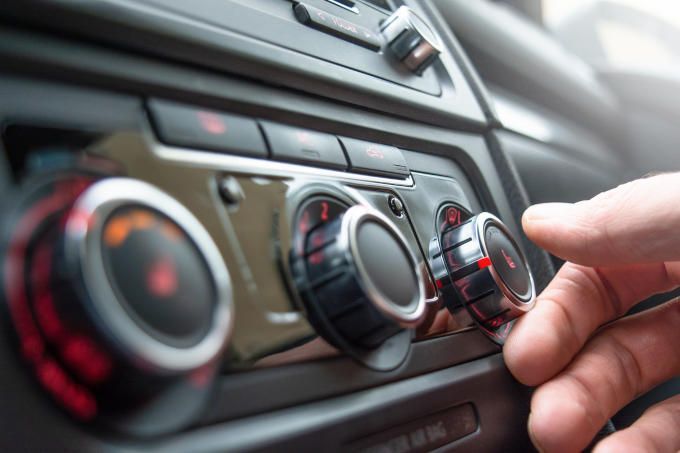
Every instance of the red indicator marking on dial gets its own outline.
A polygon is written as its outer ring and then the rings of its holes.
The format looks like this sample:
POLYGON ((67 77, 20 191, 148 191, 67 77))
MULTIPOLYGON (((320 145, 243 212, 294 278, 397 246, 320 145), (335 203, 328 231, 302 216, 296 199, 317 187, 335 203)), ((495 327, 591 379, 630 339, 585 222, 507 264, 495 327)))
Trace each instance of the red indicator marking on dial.
POLYGON ((304 234, 309 230, 309 222, 310 218, 309 211, 304 211, 299 222, 299 231, 304 234))
POLYGON ((64 327, 54 305, 54 302, 51 294, 47 291, 42 290, 39 295, 36 296, 35 307, 36 317, 46 337, 52 340, 58 340, 62 335, 64 331, 64 327))
POLYGON ((503 324, 504 320, 502 316, 499 316, 495 318, 488 322, 489 327, 493 328, 495 329, 499 327, 503 324))
POLYGON ((328 202, 324 201, 322 202, 321 203, 321 220, 325 222, 328 221, 329 217, 329 206, 328 202))
POLYGON ((491 266, 492 265, 491 261, 489 257, 484 257, 477 261, 477 265, 480 270, 491 266))
POLYGON ((74 335, 65 341, 62 348, 62 354, 65 361, 72 366, 81 377, 91 383, 98 383, 104 381, 109 377, 112 370, 112 363, 109 357, 103 353, 100 349, 90 338, 80 335, 74 335))
POLYGON ((220 117, 216 114, 211 112, 203 111, 198 111, 197 116, 199 122, 204 131, 214 135, 220 135, 225 133, 227 129, 226 125, 220 117))
MULTIPOLYGON (((97 402, 87 389, 76 382, 52 359, 30 309, 25 285, 16 283, 21 280, 18 274, 24 271, 29 241, 42 221, 61 209, 88 186, 89 180, 79 179, 73 184, 62 182, 55 184, 53 193, 37 203, 19 220, 5 257, 5 267, 3 276, 10 313, 21 345, 21 351, 24 357, 34 368, 35 374, 42 386, 46 390, 65 408, 81 420, 88 420, 97 415, 97 402)), ((37 269, 33 266, 33 277, 40 286, 45 284, 45 268, 37 269)), ((78 218, 77 225, 87 225, 91 218, 78 218)), ((37 288, 38 292, 44 293, 45 289, 37 288)), ((66 216, 62 216, 61 222, 65 222, 66 216)))
POLYGON ((174 262, 168 257, 164 257, 154 263, 148 272, 146 280, 148 289, 152 295, 159 297, 169 297, 176 293, 178 286, 177 270, 174 262))
POLYGON ((38 364, 37 369, 38 378, 46 389, 66 408, 74 415, 83 420, 88 420, 94 417, 97 411, 97 406, 96 402, 92 396, 87 390, 71 380, 59 365, 51 359, 46 359, 38 364))
POLYGON ((318 265, 322 263, 324 258, 323 255, 323 251, 318 251, 309 256, 309 263, 313 265, 318 265))
POLYGON ((24 356, 27 360, 34 362, 40 360, 44 352, 44 345, 41 338, 37 335, 31 334, 24 334, 24 336, 21 340, 21 349, 24 356))
POLYGON ((511 269, 516 269, 517 266, 512 257, 507 254, 504 249, 501 249, 502 254, 506 261, 506 262, 510 268, 511 269))
POLYGON ((310 244, 312 249, 316 249, 321 247, 324 243, 326 240, 325 236, 323 235, 323 231, 317 231, 315 235, 314 232, 310 237, 310 244))

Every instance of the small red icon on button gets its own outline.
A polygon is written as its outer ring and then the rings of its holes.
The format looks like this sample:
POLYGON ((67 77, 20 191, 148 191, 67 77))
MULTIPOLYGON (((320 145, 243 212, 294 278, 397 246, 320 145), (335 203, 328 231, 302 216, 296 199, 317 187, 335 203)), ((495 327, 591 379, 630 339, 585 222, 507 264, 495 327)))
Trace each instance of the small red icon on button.
POLYGON ((308 145, 312 142, 312 138, 310 134, 307 132, 303 131, 299 131, 297 132, 296 133, 296 137, 297 139, 301 144, 308 145))
POLYGON ((501 249, 502 254, 506 261, 510 269, 515 269, 517 266, 513 259, 504 251, 506 250, 501 249))
POLYGON ((449 207, 446 212, 446 216, 448 224, 452 226, 453 226, 457 225, 461 223, 460 215, 460 211, 457 209, 453 207, 449 207))
POLYGON ((225 133, 227 129, 226 125, 220 117, 216 114, 211 112, 203 111, 198 111, 197 115, 199 122, 202 128, 207 132, 214 135, 220 135, 225 133))
POLYGON ((370 146, 372 147, 367 148, 366 151, 367 156, 368 156, 375 159, 384 159, 385 155, 384 155, 383 151, 376 147, 370 146))

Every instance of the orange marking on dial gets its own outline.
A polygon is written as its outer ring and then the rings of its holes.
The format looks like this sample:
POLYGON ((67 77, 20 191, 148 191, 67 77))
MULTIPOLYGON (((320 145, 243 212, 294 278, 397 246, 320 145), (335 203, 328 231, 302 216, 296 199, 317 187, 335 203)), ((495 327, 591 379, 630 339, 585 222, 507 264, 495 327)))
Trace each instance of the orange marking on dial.
POLYGON ((133 225, 128 217, 118 216, 109 221, 105 228, 104 235, 104 241, 107 246, 113 248, 121 246, 125 241, 131 232, 133 225))
POLYGON ((155 224, 156 220, 155 216, 151 213, 147 211, 139 209, 135 209, 128 214, 130 220, 134 229, 144 230, 149 229, 155 224))

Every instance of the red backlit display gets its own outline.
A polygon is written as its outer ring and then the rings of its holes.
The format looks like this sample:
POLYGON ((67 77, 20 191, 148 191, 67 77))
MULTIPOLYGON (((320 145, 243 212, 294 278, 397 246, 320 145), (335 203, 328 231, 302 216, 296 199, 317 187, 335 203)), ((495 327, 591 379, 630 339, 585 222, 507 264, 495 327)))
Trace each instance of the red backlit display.
MULTIPOLYGON (((335 220, 347 210, 347 206, 343 203, 330 197, 316 197, 303 204, 301 210, 297 213, 295 242, 294 245, 295 249, 299 254, 304 253, 305 247, 305 239, 309 233, 313 232, 320 224, 326 223, 335 220)), ((314 238, 313 234, 309 237, 314 238)))
POLYGON ((438 229, 441 234, 469 220, 472 216, 468 211, 461 207, 451 204, 447 204, 440 209, 437 221, 438 229))
POLYGON ((214 135, 219 135, 224 134, 227 130, 226 125, 222 119, 218 114, 212 112, 202 111, 197 112, 197 117, 201 126, 204 131, 214 135))

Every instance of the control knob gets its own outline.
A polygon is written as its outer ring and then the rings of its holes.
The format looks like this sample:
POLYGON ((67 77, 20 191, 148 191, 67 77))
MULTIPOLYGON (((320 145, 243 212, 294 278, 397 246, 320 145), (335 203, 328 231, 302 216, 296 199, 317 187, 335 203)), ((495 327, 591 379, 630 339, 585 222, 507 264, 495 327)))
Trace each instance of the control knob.
POLYGON ((426 22, 408 6, 401 6, 381 24, 381 31, 394 55, 407 67, 416 74, 420 75, 435 61, 442 50, 442 45, 438 37, 426 22))
MULTIPOLYGON (((533 278, 525 257, 509 230, 498 218, 489 213, 481 213, 458 225, 443 231, 437 241, 431 241, 430 249, 438 242, 440 251, 432 261, 433 269, 441 293, 445 295, 457 294, 456 300, 462 302, 483 331, 499 344, 503 343, 512 325, 512 321, 530 310, 535 302, 535 290, 533 278)), ((449 306, 454 304, 449 297, 449 306)))
POLYGON ((127 178, 110 178, 74 183, 72 177, 43 186, 19 214, 5 260, 5 294, 22 353, 41 384, 62 407, 84 422, 101 418, 126 431, 141 435, 162 432, 185 424, 203 402, 232 328, 232 300, 229 274, 216 245, 200 222, 178 201, 150 184, 127 178))
POLYGON ((334 220, 322 224, 308 233, 305 240, 303 256, 297 257, 293 265, 299 288, 314 319, 331 342, 347 350, 369 350, 377 348, 390 338, 400 333, 405 328, 415 327, 422 319, 425 313, 424 285, 416 260, 398 229, 377 210, 356 204, 334 220))

